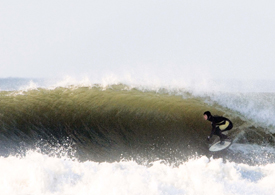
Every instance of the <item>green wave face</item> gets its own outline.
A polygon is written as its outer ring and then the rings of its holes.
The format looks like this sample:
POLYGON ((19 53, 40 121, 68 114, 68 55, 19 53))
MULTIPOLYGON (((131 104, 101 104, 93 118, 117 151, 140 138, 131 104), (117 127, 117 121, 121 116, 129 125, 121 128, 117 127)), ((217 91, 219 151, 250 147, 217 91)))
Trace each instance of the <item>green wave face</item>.
MULTIPOLYGON (((114 85, 107 88, 103 88, 99 86, 89 87, 82 87, 56 88, 52 90, 40 88, 36 90, 7 92, 3 91, 0 94, 0 144, 3 145, 0 153, 5 154, 16 153, 39 147, 41 151, 48 152, 57 147, 73 148, 75 157, 82 160, 107 161, 119 160, 123 158, 133 158, 150 161, 158 159, 167 159, 172 161, 176 159, 187 159, 191 156, 208 154, 208 144, 205 140, 211 129, 211 124, 203 119, 203 112, 207 110, 219 115, 224 115, 226 109, 219 106, 206 104, 204 99, 195 97, 187 93, 183 95, 170 94, 165 92, 143 91, 136 89, 129 89, 123 85, 114 85)), ((236 114, 233 118, 235 126, 241 126, 244 122, 236 114)), ((229 133, 234 134, 241 131, 235 130, 229 133)))

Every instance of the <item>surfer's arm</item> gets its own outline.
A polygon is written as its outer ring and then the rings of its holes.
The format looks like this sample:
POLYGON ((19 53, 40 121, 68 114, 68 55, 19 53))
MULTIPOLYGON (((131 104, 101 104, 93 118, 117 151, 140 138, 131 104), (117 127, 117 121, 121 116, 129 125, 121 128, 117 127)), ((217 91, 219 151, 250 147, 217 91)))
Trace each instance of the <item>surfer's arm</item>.
POLYGON ((213 127, 211 132, 209 136, 207 138, 208 142, 210 139, 213 135, 215 131, 215 127, 213 127))
POLYGON ((214 122, 212 122, 212 129, 210 135, 208 136, 209 140, 213 135, 215 131, 216 125, 216 123, 214 122))

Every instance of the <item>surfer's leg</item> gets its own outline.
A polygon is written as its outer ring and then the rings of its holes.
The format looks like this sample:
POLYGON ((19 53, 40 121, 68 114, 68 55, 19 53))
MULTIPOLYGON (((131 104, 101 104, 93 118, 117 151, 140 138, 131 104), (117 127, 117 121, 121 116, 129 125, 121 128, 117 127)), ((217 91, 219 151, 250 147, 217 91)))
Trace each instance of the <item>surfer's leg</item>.
POLYGON ((216 130, 214 134, 220 137, 220 143, 223 144, 225 139, 227 139, 228 136, 227 136, 223 134, 222 133, 222 132, 219 127, 216 127, 216 130))
POLYGON ((228 137, 226 135, 222 134, 222 132, 219 127, 216 127, 216 129, 214 133, 214 135, 216 135, 220 137, 220 140, 225 139, 227 139, 224 137, 228 137))

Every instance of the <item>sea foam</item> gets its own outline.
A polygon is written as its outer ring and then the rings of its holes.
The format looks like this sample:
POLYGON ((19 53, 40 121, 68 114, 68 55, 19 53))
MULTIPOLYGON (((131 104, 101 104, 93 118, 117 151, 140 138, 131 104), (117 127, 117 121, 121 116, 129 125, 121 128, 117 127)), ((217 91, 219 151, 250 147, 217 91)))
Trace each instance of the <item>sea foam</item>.
POLYGON ((269 195, 274 193, 275 189, 274 183, 275 177, 275 164, 268 164, 264 166, 251 166, 244 164, 237 164, 233 162, 225 162, 221 159, 215 159, 204 157, 190 159, 189 161, 183 162, 178 166, 167 165, 160 161, 154 162, 149 166, 140 165, 133 161, 118 162, 110 163, 98 163, 90 161, 82 162, 74 161, 69 159, 52 157, 35 152, 30 152, 24 157, 11 156, 6 158, 0 158, 0 188, 1 194, 83 194, 126 194, 150 194, 154 195, 167 194, 195 194, 230 195, 247 194, 251 195, 256 194, 269 195))

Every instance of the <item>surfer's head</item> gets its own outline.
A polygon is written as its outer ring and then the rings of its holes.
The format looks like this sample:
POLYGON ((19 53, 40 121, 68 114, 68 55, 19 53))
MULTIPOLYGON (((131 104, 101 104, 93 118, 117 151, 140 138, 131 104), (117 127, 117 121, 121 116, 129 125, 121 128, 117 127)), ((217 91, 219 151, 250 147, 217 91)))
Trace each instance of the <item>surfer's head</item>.
POLYGON ((209 120, 212 115, 211 115, 210 111, 208 111, 204 112, 203 116, 204 114, 204 119, 207 120, 209 120))

